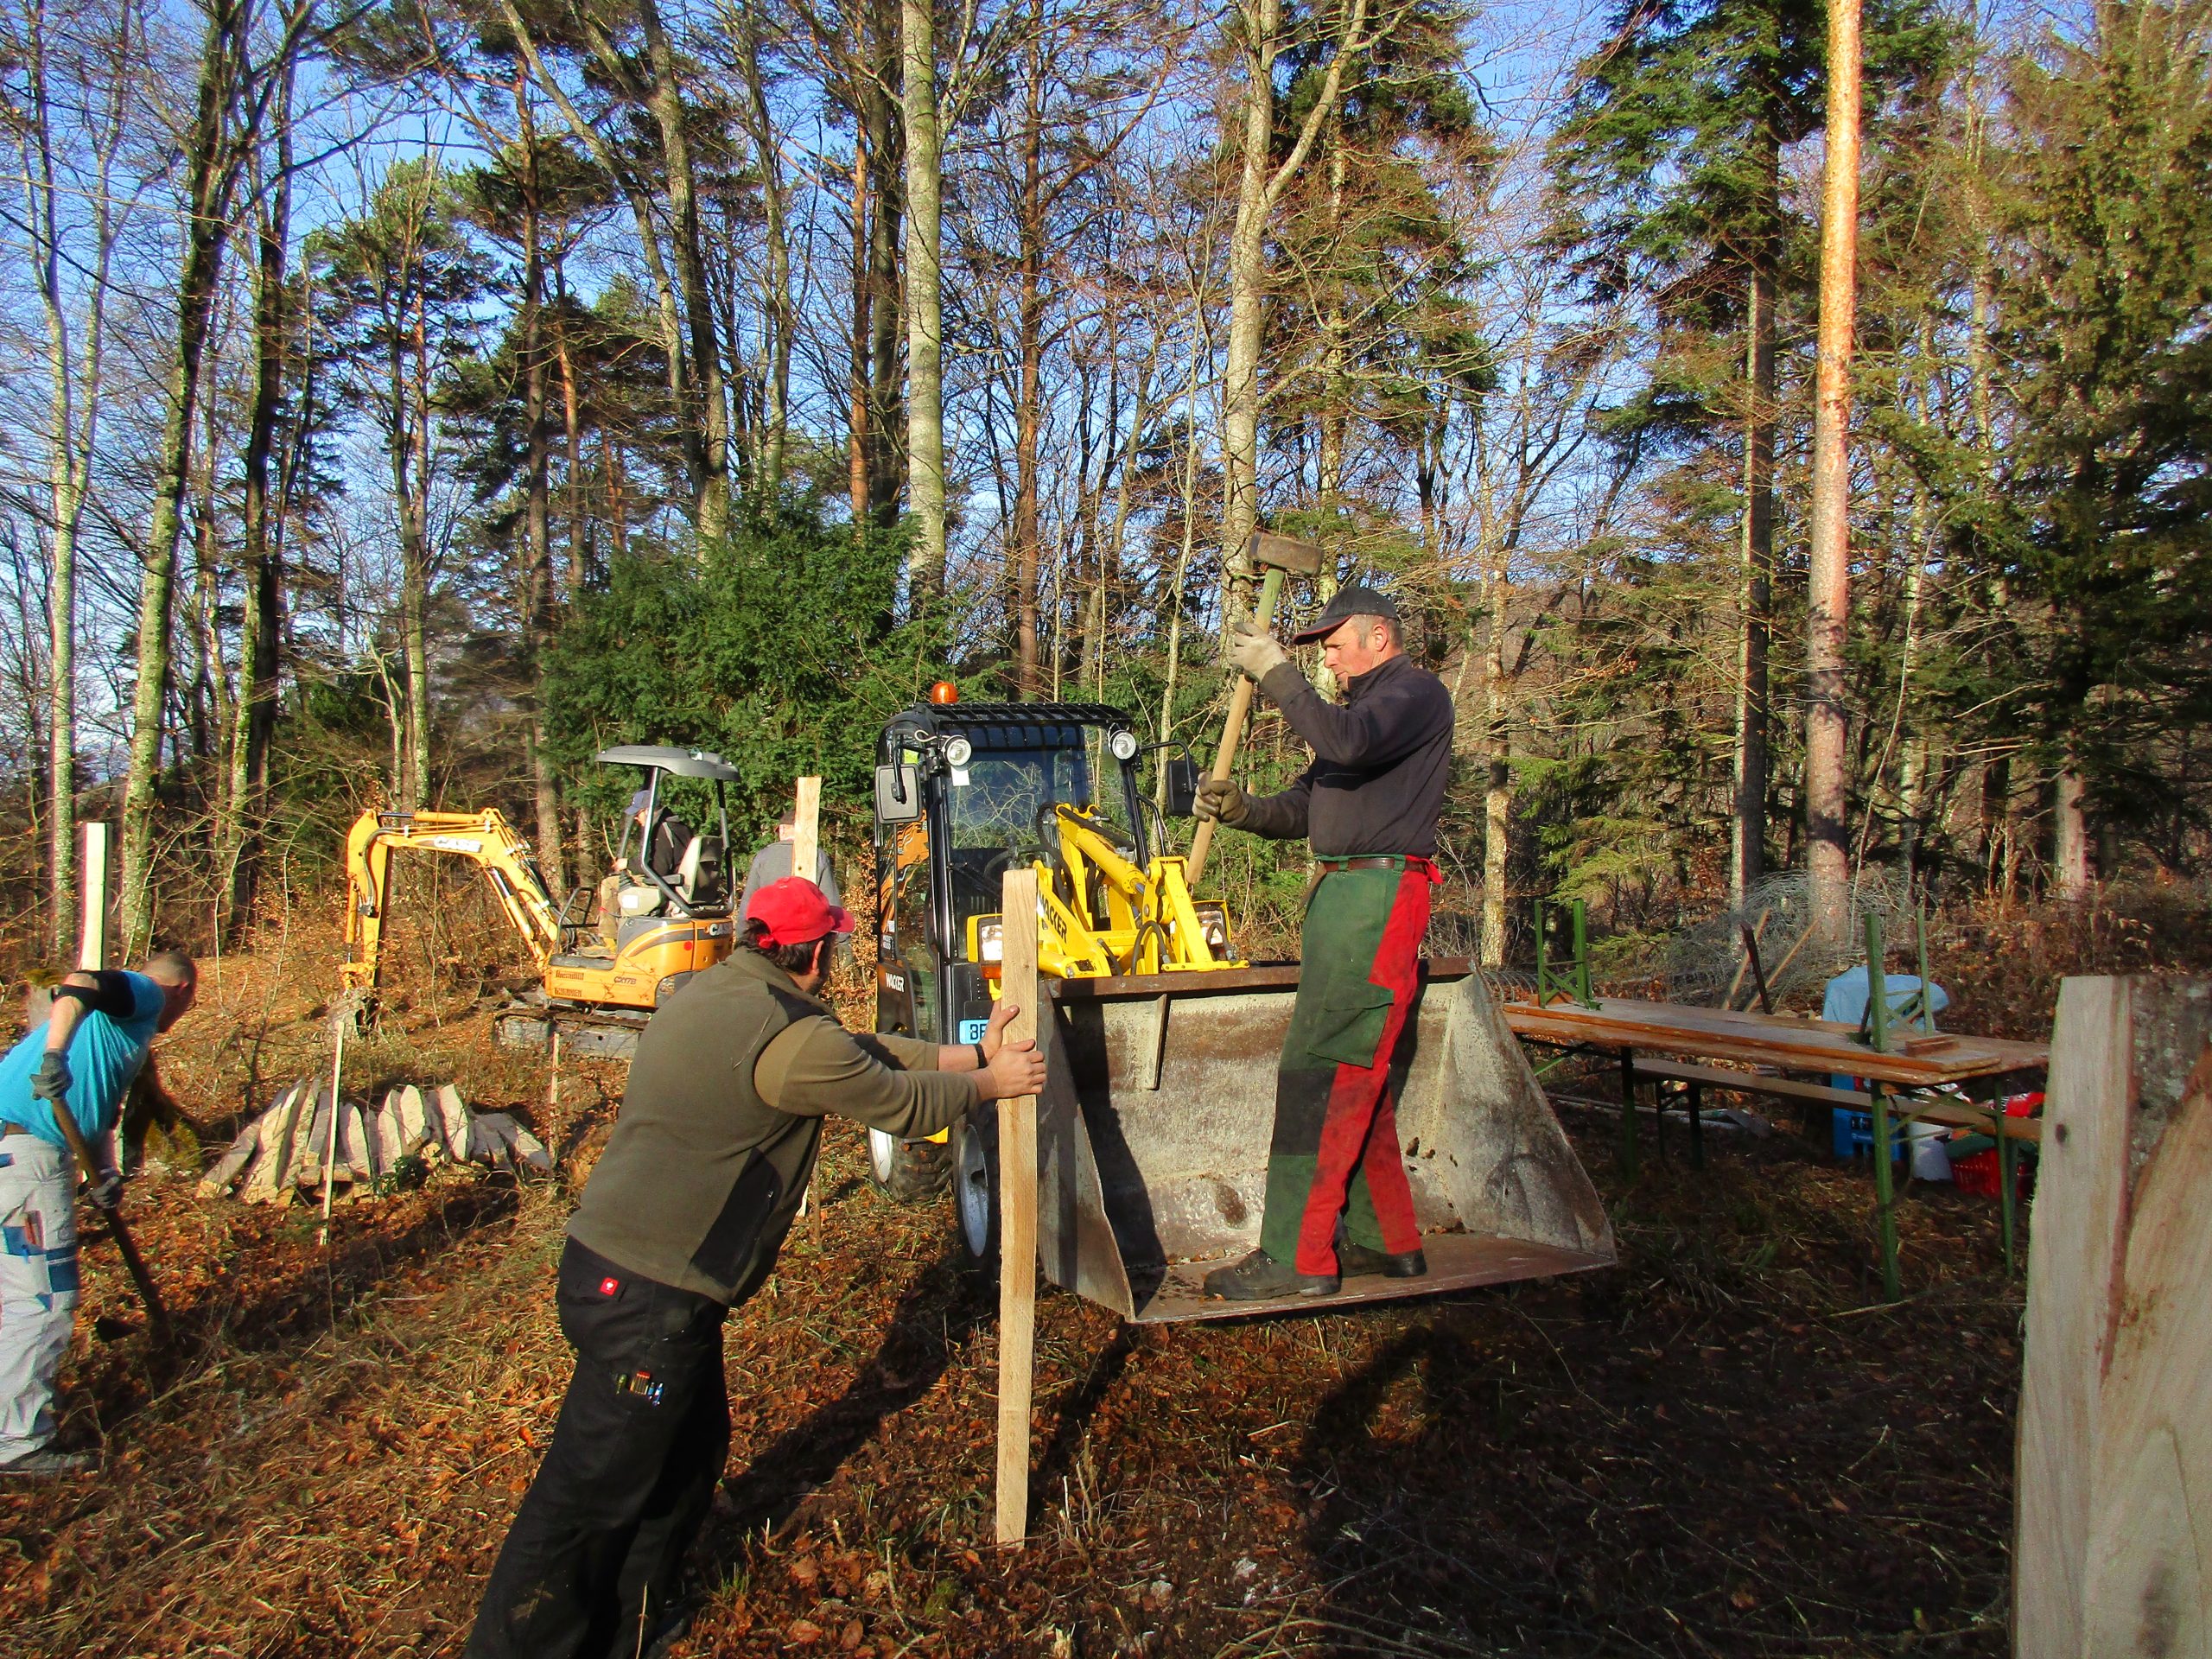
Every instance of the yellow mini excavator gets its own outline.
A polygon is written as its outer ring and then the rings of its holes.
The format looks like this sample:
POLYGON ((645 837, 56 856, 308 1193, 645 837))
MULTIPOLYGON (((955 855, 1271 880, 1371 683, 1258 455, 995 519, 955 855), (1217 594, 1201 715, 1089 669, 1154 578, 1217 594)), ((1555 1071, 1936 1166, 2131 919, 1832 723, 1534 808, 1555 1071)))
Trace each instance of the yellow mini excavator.
POLYGON ((715 754, 660 746, 620 746, 597 753, 601 765, 638 767, 648 800, 646 824, 657 823, 664 806, 662 784, 670 777, 701 780, 713 787, 712 830, 689 837, 671 874, 652 867, 643 828, 626 817, 618 853, 617 918, 612 929, 593 914, 596 887, 577 887, 557 910, 529 844, 494 808, 474 812, 365 811, 349 832, 346 939, 355 953, 341 969, 342 983, 372 995, 378 985, 385 927, 396 911, 391 854, 404 849, 461 856, 479 865, 505 913, 531 950, 542 979, 537 988, 498 1017, 498 1035, 509 1046, 540 1046, 556 1027, 570 1052, 626 1058, 651 1013, 697 972, 721 960, 733 946, 733 927, 725 868, 728 836, 724 788, 739 776, 715 754))
MULTIPOLYGON (((1038 1122, 1040 1262, 1047 1278, 1141 1322, 1249 1314, 1274 1305, 1210 1301, 1198 1288, 1205 1268, 1254 1247, 1262 1211, 1277 1061, 1296 995, 1296 963, 1249 964, 1237 952, 1226 904, 1190 893, 1169 824, 1191 812, 1197 769, 1176 746, 1141 744, 1129 715, 1109 706, 1071 703, 962 703, 945 685, 883 729, 874 781, 877 1029, 952 1045, 980 1039, 999 987, 1003 872, 1027 864, 1038 872, 1039 1043, 1049 1065, 1038 1122), (1155 790, 1141 788, 1140 761, 1156 756, 1155 790)), ((1605 1212, 1517 1044, 1468 963, 1435 960, 1393 1063, 1395 1107, 1431 1271, 1427 1279, 1355 1279, 1320 1306, 1596 1268, 1614 1259, 1605 1212)), ((870 1131, 871 1180, 890 1197, 920 1200, 951 1184, 957 1227, 971 1258, 986 1263, 997 1255, 995 1110, 986 1106, 938 1141, 906 1141, 870 1131)))

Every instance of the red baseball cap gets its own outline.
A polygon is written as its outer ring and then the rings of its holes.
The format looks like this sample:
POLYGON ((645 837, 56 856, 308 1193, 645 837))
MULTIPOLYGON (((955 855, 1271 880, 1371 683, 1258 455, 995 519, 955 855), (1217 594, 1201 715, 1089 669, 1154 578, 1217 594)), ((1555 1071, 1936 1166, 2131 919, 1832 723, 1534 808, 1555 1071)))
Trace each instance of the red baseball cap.
POLYGON ((765 929, 761 942, 775 946, 808 943, 830 934, 849 934, 854 931, 855 922, 848 910, 830 902, 817 882, 794 875, 779 880, 758 889, 746 907, 744 921, 762 923, 765 929))

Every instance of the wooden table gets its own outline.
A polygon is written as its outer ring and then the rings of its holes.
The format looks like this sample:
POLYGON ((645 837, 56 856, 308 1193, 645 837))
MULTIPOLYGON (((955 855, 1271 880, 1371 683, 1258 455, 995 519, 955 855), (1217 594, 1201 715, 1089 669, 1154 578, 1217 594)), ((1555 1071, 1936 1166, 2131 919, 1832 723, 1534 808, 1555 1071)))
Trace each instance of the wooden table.
MULTIPOLYGON (((1901 1025, 1885 1052, 1869 1047, 1855 1026, 1796 1016, 1731 1011, 1630 999, 1598 998, 1594 1007, 1563 1001, 1505 1002, 1501 1012, 1522 1040, 1567 1048, 1606 1051, 1618 1055, 1623 1105, 1622 1163, 1632 1179, 1637 1168, 1636 1094, 1638 1052, 1773 1068, 1775 1071, 1843 1075, 1862 1079, 1874 1125, 1877 1213, 1885 1287, 1897 1282, 1892 1183, 1887 1151, 1891 1101, 1898 1091, 1920 1091, 2016 1071, 2047 1068, 2049 1046, 1948 1033, 1921 1033, 1901 1025)), ((1702 1162, 1700 1093, 1704 1086, 1731 1087, 1802 1099, 1811 1084, 1794 1084, 1766 1090, 1757 1073, 1721 1073, 1696 1065, 1656 1069, 1681 1073, 1691 1090, 1692 1159, 1702 1162)), ((2012 1258, 2011 1141, 2024 1137, 1997 1116, 2001 1168, 1999 1182, 2008 1268, 2012 1258)), ((1942 1114, 1939 1104, 1918 1103, 1909 1094, 1897 1103, 1903 1117, 1942 1114)))

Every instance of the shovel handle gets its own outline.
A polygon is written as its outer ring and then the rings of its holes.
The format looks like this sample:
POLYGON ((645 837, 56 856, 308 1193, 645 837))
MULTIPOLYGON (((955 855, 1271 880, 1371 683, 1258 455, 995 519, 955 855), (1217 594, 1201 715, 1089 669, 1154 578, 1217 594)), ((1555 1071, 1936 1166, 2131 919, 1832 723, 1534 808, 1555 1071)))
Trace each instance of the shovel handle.
MULTIPOLYGON (((102 1211, 111 1235, 147 1310, 156 1338, 165 1344, 171 1340, 171 1331, 166 1312, 148 1268, 116 1210, 102 1211)), ((96 1184, 100 1178, 98 1160, 66 1101, 49 1102, 51 1115, 82 1170, 88 1184, 96 1184)))
MULTIPOLYGON (((1215 782, 1228 779, 1253 702, 1255 688, 1254 682, 1239 672, 1234 688, 1223 738, 1209 777, 1215 782)), ((1202 818, 1195 832, 1185 868, 1185 884, 1194 891, 1203 874, 1217 821, 1202 818)), ((1268 566, 1263 577, 1255 616, 1262 631, 1272 627, 1285 575, 1281 568, 1268 566)))

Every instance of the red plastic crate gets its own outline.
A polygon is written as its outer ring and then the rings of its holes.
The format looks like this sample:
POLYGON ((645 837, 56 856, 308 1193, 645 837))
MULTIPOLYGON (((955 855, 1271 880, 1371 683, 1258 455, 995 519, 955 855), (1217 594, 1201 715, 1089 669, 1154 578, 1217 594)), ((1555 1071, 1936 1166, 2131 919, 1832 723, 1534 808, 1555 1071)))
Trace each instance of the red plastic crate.
MULTIPOLYGON (((1952 1179, 1961 1192, 1992 1198, 1999 1198, 2000 1176, 1999 1154, 1993 1147, 1953 1162, 1952 1179)), ((2003 1103, 2004 1115, 2009 1117, 2030 1117, 2040 1114, 2045 1097, 2040 1090, 2008 1097, 2003 1103)), ((2014 1169, 2016 1198, 2027 1198, 2033 1188, 2032 1160, 2015 1158, 2014 1169)))

